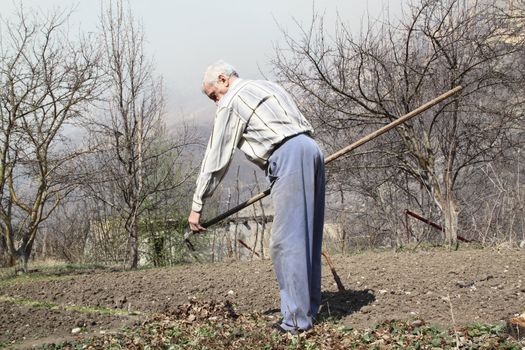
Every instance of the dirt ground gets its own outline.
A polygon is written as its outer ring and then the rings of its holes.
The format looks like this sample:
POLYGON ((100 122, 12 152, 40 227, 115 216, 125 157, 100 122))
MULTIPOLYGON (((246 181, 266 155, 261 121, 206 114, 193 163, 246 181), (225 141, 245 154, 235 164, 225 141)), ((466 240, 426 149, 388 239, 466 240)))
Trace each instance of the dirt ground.
MULTIPOLYGON (((190 298, 221 301, 228 300, 234 304, 238 313, 261 312, 278 316, 279 296, 270 260, 260 261, 186 265, 170 268, 148 269, 136 271, 96 270, 58 276, 49 276, 29 282, 25 279, 15 280, 0 284, 0 340, 0 346, 22 348, 47 341, 55 341, 70 336, 73 328, 80 327, 83 332, 98 334, 111 331, 123 326, 136 324, 149 314, 168 313, 190 298), (132 315, 104 315, 96 313, 72 311, 73 306, 120 309, 132 315), (45 302, 60 306, 53 309, 45 308, 45 302), (22 305, 12 300, 33 301, 22 305)), ((338 320, 345 325, 360 329, 390 319, 421 319, 431 324, 450 326, 477 323, 502 323, 512 315, 525 312, 525 285, 524 281, 525 251, 508 249, 462 249, 452 252, 444 251, 363 253, 349 256, 331 256, 346 291, 339 293, 329 268, 325 265, 322 281, 323 291, 322 320, 338 320)))

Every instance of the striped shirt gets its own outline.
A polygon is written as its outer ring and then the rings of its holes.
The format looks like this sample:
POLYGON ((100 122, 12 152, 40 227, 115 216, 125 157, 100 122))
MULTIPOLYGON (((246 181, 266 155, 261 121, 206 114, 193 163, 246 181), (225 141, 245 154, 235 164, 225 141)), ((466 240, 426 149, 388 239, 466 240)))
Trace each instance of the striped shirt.
POLYGON ((200 212, 206 198, 211 196, 226 172, 231 161, 235 148, 239 148, 250 160, 264 169, 267 161, 275 147, 280 144, 283 139, 301 133, 313 133, 313 128, 301 113, 289 94, 282 87, 275 83, 261 80, 245 80, 238 78, 233 81, 226 94, 219 101, 212 133, 210 137, 197 181, 192 206, 193 211, 200 212))

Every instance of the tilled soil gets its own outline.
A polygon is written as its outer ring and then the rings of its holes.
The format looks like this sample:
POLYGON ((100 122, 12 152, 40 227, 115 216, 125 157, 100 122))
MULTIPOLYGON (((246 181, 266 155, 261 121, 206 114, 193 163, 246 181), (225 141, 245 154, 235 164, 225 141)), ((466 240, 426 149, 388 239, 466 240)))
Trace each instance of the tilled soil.
MULTIPOLYGON (((136 271, 96 270, 87 273, 46 277, 39 280, 16 280, 0 284, 0 345, 26 347, 43 339, 55 341, 70 336, 73 328, 80 327, 83 332, 99 333, 114 330, 125 325, 132 325, 152 313, 171 313, 176 307, 192 298, 203 300, 230 301, 239 313, 259 312, 278 315, 279 299, 277 285, 270 260, 259 261, 185 265, 171 268, 147 269, 136 271), (79 306, 95 310, 110 309, 126 311, 131 315, 104 315, 96 312, 74 311, 70 309, 79 306), (45 309, 46 302, 56 306, 52 309, 45 309)), ((323 303, 320 316, 321 321, 330 319, 358 329, 366 328, 384 320, 399 319, 421 319, 428 323, 446 327, 476 323, 504 323, 511 315, 525 312, 525 285, 524 280, 525 254, 523 250, 502 249, 452 251, 364 253, 350 256, 331 256, 346 291, 339 292, 329 268, 325 266, 323 273, 323 303)))

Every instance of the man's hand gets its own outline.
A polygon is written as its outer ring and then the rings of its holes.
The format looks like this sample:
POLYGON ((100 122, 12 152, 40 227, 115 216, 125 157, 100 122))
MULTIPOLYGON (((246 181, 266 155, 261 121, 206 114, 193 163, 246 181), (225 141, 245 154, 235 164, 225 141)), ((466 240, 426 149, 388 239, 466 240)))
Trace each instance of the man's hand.
POLYGON ((200 218, 201 214, 197 212, 193 211, 191 211, 188 219, 190 230, 195 233, 206 231, 206 229, 200 225, 200 218))

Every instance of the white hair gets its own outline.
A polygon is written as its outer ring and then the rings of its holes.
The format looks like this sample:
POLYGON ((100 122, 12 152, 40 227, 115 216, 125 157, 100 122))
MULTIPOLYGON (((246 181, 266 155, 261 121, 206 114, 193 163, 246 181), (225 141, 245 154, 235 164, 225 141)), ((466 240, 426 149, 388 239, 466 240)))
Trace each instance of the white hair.
POLYGON ((217 84, 219 75, 223 75, 228 78, 232 76, 238 77, 239 76, 237 72, 233 66, 223 60, 219 60, 208 67, 205 72, 203 80, 203 90, 205 84, 216 86, 217 84))

